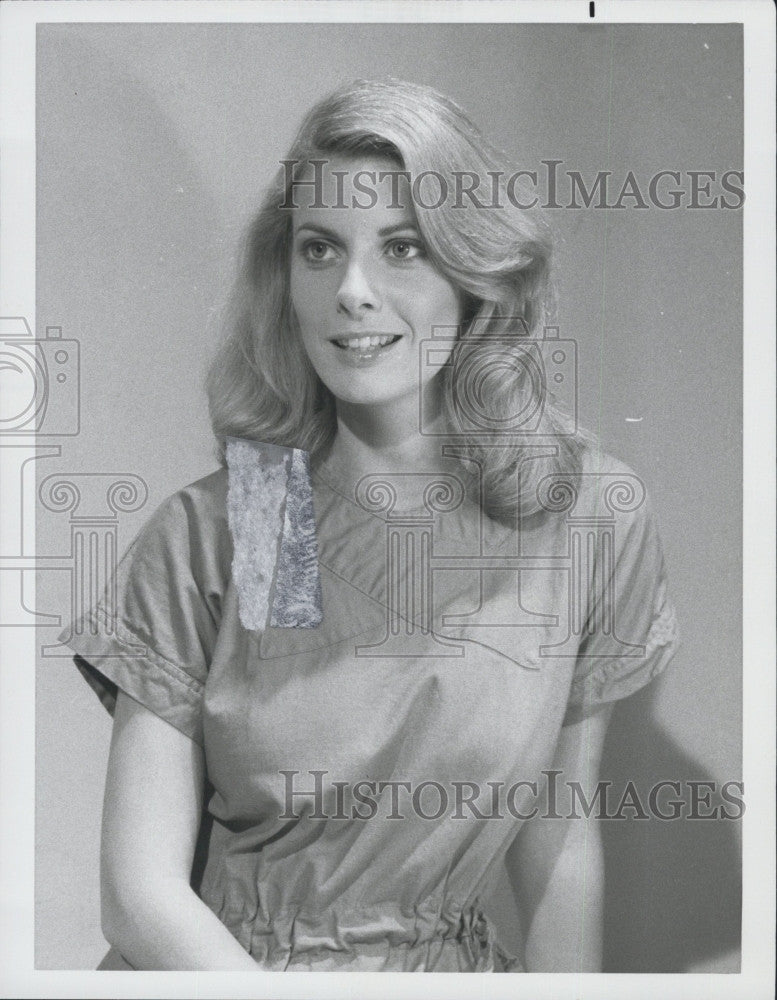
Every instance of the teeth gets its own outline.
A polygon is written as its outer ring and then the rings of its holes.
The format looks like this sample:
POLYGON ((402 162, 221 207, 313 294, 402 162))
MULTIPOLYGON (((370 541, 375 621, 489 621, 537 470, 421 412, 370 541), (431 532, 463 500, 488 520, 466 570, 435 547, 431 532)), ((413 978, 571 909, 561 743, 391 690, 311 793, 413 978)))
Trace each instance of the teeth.
POLYGON ((354 350, 365 350, 380 346, 384 346, 394 339, 391 335, 381 335, 379 336, 368 336, 349 338, 339 338, 335 342, 342 347, 354 350))

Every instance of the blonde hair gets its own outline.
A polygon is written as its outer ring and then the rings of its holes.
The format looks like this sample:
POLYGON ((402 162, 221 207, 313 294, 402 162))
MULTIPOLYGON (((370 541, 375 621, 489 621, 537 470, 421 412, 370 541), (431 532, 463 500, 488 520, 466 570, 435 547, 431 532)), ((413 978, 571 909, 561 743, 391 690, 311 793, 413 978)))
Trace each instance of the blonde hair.
MULTIPOLYGON (((465 293, 465 317, 450 362, 442 374, 444 408, 466 472, 479 468, 480 501, 487 514, 499 520, 538 510, 537 483, 547 474, 576 472, 589 435, 576 431, 572 421, 552 404, 546 378, 527 378, 520 360, 529 344, 539 341, 554 312, 550 268, 552 240, 549 226, 541 211, 516 207, 517 198, 492 208, 446 200, 432 209, 415 204, 418 227, 431 260, 444 275, 465 293), (478 406, 487 410, 485 426, 506 427, 514 413, 536 412, 540 415, 531 435, 498 436, 473 433, 461 424, 462 371, 479 373, 478 406), (525 444, 545 444, 544 455, 523 463, 530 454, 525 444), (515 364, 504 362, 513 344, 515 364)), ((291 173, 282 168, 246 231, 238 272, 229 306, 226 338, 209 371, 207 383, 211 420, 223 463, 225 437, 235 436, 307 450, 313 460, 326 454, 336 431, 335 400, 315 372, 303 348, 289 298, 289 264, 291 244, 291 173)), ((429 170, 450 181, 451 190, 463 172, 482 178, 508 174, 505 158, 486 142, 464 113, 452 101, 429 88, 401 81, 358 81, 340 88, 315 106, 304 119, 287 159, 303 164, 327 154, 391 157, 414 178, 429 170)))

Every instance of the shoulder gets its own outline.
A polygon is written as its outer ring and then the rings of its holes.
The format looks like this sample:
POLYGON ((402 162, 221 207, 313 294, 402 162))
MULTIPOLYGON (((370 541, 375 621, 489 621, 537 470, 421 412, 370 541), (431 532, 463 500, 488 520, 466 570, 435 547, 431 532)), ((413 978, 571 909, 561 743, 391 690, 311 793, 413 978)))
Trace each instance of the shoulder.
POLYGON ((642 587, 657 586, 660 590, 664 584, 664 560, 660 529, 645 479, 629 465, 605 452, 594 448, 587 452, 583 461, 577 500, 567 516, 571 522, 577 520, 581 533, 593 531, 601 540, 601 557, 609 565, 617 565, 618 571, 616 582, 619 588, 631 589, 636 596, 642 587), (638 585, 634 582, 638 576, 642 582, 638 585))
POLYGON ((623 523, 640 521, 650 516, 650 502, 647 484, 642 476, 626 463, 594 444, 586 446, 581 455, 579 470, 569 481, 570 493, 570 502, 574 504, 573 516, 618 521, 623 523))
POLYGON ((228 487, 228 473, 225 468, 221 468, 183 487, 164 499, 149 520, 169 523, 184 522, 189 525, 199 525, 212 531, 218 530, 220 525, 226 525, 226 502, 228 487))
POLYGON ((200 573, 212 580, 214 576, 225 582, 228 575, 232 556, 231 538, 228 530, 226 501, 228 478, 226 469, 218 469, 178 490, 164 499, 148 519, 128 550, 133 564, 138 562, 180 572, 187 567, 194 573, 200 573))
POLYGON ((215 529, 226 525, 227 497, 229 481, 228 471, 224 466, 187 485, 169 497, 167 503, 187 513, 187 518, 194 519, 215 529))
POLYGON ((606 545, 615 545, 615 559, 620 559, 624 552, 631 552, 637 557, 646 547, 659 553, 660 543, 657 524, 645 479, 629 465, 599 447, 594 441, 580 452, 574 471, 558 472, 545 476, 539 484, 537 496, 541 507, 548 515, 543 522, 557 532, 572 531, 582 545, 584 537, 589 539, 585 544, 593 544, 594 537, 602 532, 610 538, 606 545))

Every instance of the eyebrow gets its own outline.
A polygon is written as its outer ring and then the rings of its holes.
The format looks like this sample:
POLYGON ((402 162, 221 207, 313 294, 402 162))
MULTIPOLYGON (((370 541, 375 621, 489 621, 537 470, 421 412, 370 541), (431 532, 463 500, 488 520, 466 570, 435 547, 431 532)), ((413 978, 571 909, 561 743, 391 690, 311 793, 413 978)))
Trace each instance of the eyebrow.
MULTIPOLYGON (((418 227, 414 222, 408 221, 390 225, 379 230, 377 235, 380 237, 385 237, 404 230, 412 230, 418 234, 418 227)), ((336 232, 323 226, 313 223, 303 223, 297 230, 298 233, 304 231, 309 231, 336 239, 342 238, 336 232)))

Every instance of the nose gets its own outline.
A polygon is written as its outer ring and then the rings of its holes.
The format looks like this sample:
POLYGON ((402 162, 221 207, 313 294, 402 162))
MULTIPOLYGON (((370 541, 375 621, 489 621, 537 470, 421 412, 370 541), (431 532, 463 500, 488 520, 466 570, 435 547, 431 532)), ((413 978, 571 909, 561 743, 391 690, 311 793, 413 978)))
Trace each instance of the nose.
POLYGON ((337 292, 337 311, 353 318, 359 318, 364 311, 370 312, 380 309, 381 303, 380 296, 374 282, 370 281, 363 267, 353 260, 347 268, 337 292))

